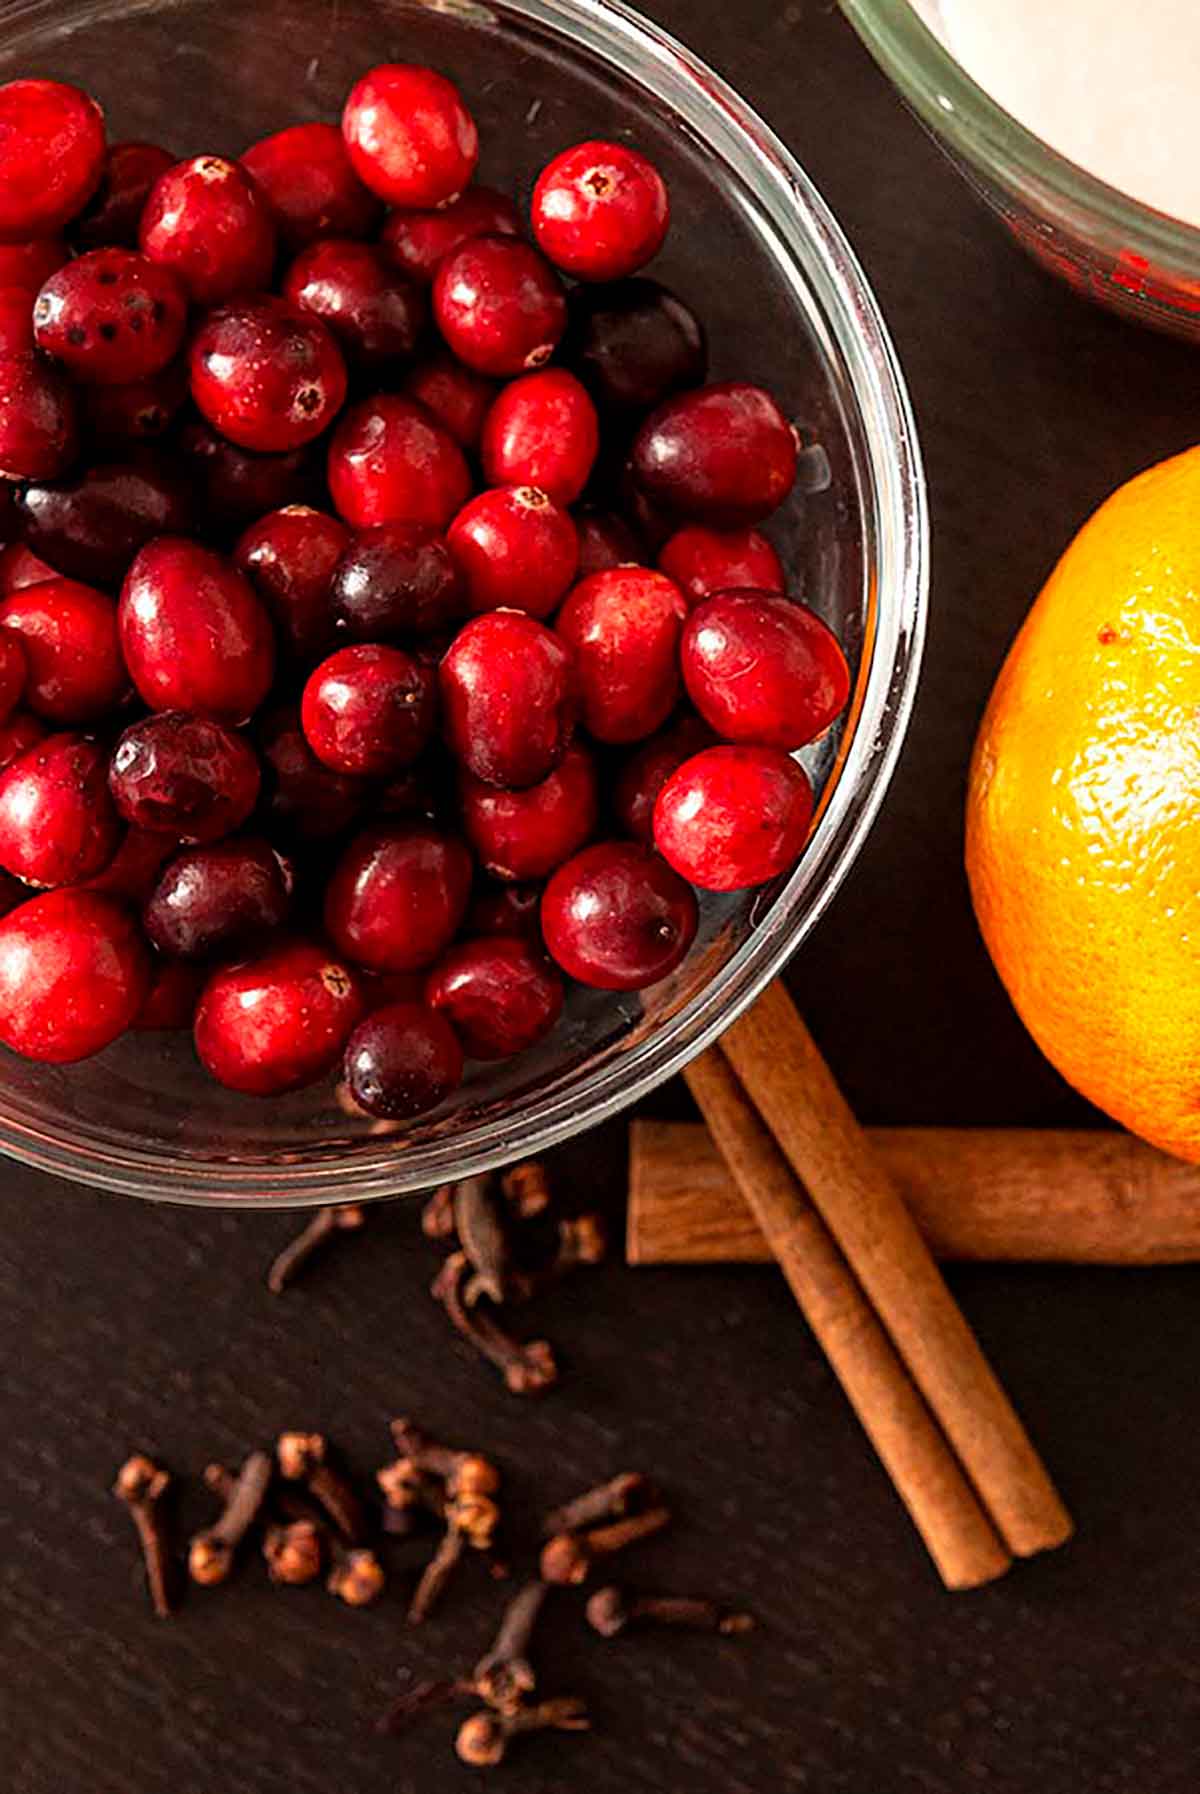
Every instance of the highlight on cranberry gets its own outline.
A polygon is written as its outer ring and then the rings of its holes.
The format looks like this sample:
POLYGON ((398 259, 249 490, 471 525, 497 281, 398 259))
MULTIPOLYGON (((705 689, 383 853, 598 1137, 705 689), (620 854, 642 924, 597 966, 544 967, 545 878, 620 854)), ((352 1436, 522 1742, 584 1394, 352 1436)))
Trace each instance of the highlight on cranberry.
POLYGON ((0 87, 0 1044, 61 1065, 99 1053, 126 1031, 191 1030, 200 1064, 229 1091, 263 1099, 339 1078, 344 1108, 396 1124, 451 1101, 471 1065, 549 1051, 573 991, 638 992, 673 974, 692 950, 706 897, 785 879, 805 848, 815 795, 796 753, 835 727, 852 689, 845 654, 769 523, 796 480, 798 434, 776 396, 749 376, 708 385, 708 339, 700 312, 647 271, 670 229, 669 189, 644 147, 589 140, 526 172, 531 208, 490 186, 468 97, 445 72, 388 62, 361 75, 339 120, 295 123, 229 157, 197 144, 107 143, 101 106, 73 86, 38 78, 0 87))

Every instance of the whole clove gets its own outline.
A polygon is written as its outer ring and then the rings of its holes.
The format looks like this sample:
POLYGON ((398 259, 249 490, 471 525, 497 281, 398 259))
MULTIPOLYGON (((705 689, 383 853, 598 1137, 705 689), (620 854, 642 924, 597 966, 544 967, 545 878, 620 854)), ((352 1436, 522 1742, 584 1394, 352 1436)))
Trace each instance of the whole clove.
POLYGON ((162 1502, 170 1481, 169 1474, 145 1455, 135 1454, 128 1459, 119 1471, 113 1487, 114 1494, 127 1505, 135 1526, 143 1557, 148 1588, 154 1612, 159 1617, 169 1617, 173 1609, 174 1575, 162 1507, 162 1502))
POLYGON ((577 1697, 559 1697, 531 1705, 519 1706, 506 1713, 484 1711, 468 1717, 459 1728, 456 1740, 456 1751, 461 1761, 472 1767, 492 1767, 502 1762, 513 1737, 543 1730, 578 1731, 589 1729, 590 1724, 585 1703, 577 1697))
POLYGON ((270 1525, 264 1536, 263 1555, 271 1581, 282 1586, 306 1586, 319 1579, 327 1557, 328 1539, 324 1528, 312 1520, 302 1518, 270 1525))
POLYGON ((407 1619, 411 1625, 422 1625, 437 1605, 466 1549, 466 1539, 453 1524, 449 1524, 434 1554, 422 1573, 410 1602, 407 1619))
POLYGON ((360 1498, 348 1479, 330 1460, 326 1438, 318 1433, 285 1432, 278 1437, 275 1458, 284 1481, 299 1483, 324 1512, 345 1544, 355 1546, 363 1543, 366 1533, 366 1513, 360 1498))
POLYGON ((539 1580, 527 1583, 509 1602, 492 1645, 475 1667, 471 1685, 480 1698, 498 1712, 509 1712, 535 1690, 536 1678, 530 1659, 531 1639, 548 1591, 548 1584, 539 1580))
POLYGON ((380 1475, 381 1479, 395 1470, 401 1474, 400 1466, 408 1466, 407 1475, 441 1478, 449 1495, 493 1495, 500 1489, 500 1472, 492 1461, 480 1453, 447 1446, 433 1439, 406 1416, 390 1422, 390 1431, 400 1457, 398 1464, 380 1475))
POLYGON ((513 1244, 507 1208, 500 1195, 494 1175, 486 1174, 461 1180, 453 1186, 453 1227, 460 1247, 470 1263, 474 1274, 470 1281, 470 1294, 464 1298, 471 1307, 483 1296, 499 1306, 508 1299, 513 1272, 513 1244))
POLYGON ((602 1484, 584 1493, 547 1514, 543 1523, 543 1535, 549 1537, 559 1533, 576 1531, 643 1510, 649 1506, 653 1490, 649 1479, 641 1473, 621 1473, 602 1484))
POLYGON ((422 1231, 426 1238, 439 1241, 454 1239, 455 1233, 454 1199, 456 1186, 452 1183, 439 1186, 424 1204, 421 1220, 422 1231))
POLYGON ((237 1548, 264 1513, 273 1472, 272 1460, 266 1452, 257 1451, 249 1454, 231 1485, 222 1494, 224 1506, 217 1520, 194 1536, 189 1547, 188 1567, 191 1580, 202 1586, 214 1586, 228 1579, 237 1548))
POLYGON ((656 1594, 635 1594, 614 1584, 593 1591, 586 1604, 586 1617, 593 1630, 605 1638, 617 1637, 634 1624, 647 1622, 664 1626, 715 1632, 726 1635, 741 1634, 753 1629, 755 1623, 751 1614, 725 1608, 710 1599, 656 1594))
POLYGON ((290 1244, 279 1253, 268 1268, 266 1283, 271 1293, 281 1295, 303 1270, 341 1233, 360 1230, 366 1221, 365 1209, 356 1203, 326 1207, 318 1211, 290 1244))
POLYGON ((540 1566, 542 1579, 555 1584, 578 1585, 587 1580, 596 1562, 648 1537, 664 1528, 671 1520, 670 1510, 660 1506, 586 1531, 563 1531, 548 1539, 541 1553, 540 1566))
POLYGON ((327 1590, 352 1607, 362 1607, 373 1603, 383 1592, 386 1582, 385 1572, 375 1552, 367 1547, 360 1546, 351 1548, 336 1547, 335 1559, 326 1582, 327 1590))
POLYGON ((394 1537, 411 1537, 429 1520, 445 1520, 445 1490, 442 1482, 435 1476, 418 1468, 411 1458, 402 1457, 376 1472, 376 1480, 384 1499, 381 1524, 384 1532, 394 1537))
POLYGON ((552 1195, 549 1181, 544 1165, 539 1161, 526 1161, 511 1167, 501 1175, 501 1193, 517 1219, 524 1221, 534 1219, 546 1212, 551 1207, 552 1195))
POLYGON ((468 1307, 463 1289, 474 1273, 465 1252, 457 1251, 448 1257, 432 1286, 432 1294, 443 1306, 453 1326, 486 1359, 500 1370, 510 1392, 521 1395, 539 1393, 552 1386, 557 1379, 557 1365, 549 1342, 539 1339, 522 1343, 506 1333, 496 1320, 479 1306, 468 1307))

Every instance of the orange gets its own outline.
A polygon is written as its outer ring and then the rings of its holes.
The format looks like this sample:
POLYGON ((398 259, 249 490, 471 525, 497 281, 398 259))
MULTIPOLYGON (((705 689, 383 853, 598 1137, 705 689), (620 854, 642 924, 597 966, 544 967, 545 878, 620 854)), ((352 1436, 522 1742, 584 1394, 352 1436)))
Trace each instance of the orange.
POLYGON ((1200 447, 1153 468, 1116 491, 1075 537, 1029 614, 994 688, 978 737, 968 783, 966 861, 976 912, 985 941, 1018 1012, 1047 1057, 1083 1094, 1131 1130, 1179 1157, 1200 1162, 1200 447))

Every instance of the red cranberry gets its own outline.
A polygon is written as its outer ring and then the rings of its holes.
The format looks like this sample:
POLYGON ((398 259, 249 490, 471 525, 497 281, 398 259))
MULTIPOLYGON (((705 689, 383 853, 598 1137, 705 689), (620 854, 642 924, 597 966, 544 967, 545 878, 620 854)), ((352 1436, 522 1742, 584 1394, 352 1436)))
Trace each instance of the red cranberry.
POLYGON ((119 605, 120 638, 128 671, 141 697, 151 709, 196 711, 237 726, 254 713, 270 689, 274 668, 273 634, 267 613, 243 575, 216 553, 179 537, 161 537, 139 552, 124 582, 119 605))
POLYGON ((543 887, 540 882, 517 884, 487 882, 478 887, 469 909, 466 924, 467 931, 473 935, 516 935, 532 940, 541 946, 540 907, 543 887))
POLYGON ((482 451, 485 475, 493 485, 512 484, 537 486, 563 505, 571 504, 580 496, 591 474, 600 445, 596 410, 581 383, 564 369, 548 369, 515 381, 505 388, 489 412, 484 428, 482 451))
POLYGON ((653 814, 658 795, 666 781, 686 760, 715 743, 713 732, 702 718, 686 713, 645 742, 626 760, 620 771, 613 792, 613 813, 621 828, 635 839, 647 845, 653 845, 653 814))
POLYGON ((773 593, 723 592, 702 601, 690 615, 683 637, 681 658, 684 680, 693 703, 720 736, 729 741, 792 748, 803 746, 825 732, 845 706, 850 690, 849 672, 840 647, 827 626, 810 610, 773 593))
POLYGON ((21 641, 14 631, 0 629, 0 722, 7 723, 23 694, 27 679, 28 665, 21 641))
POLYGON ((0 141, 4 142, 0 169, 0 241, 14 242, 58 232, 83 208, 101 179, 105 154, 104 114, 94 100, 76 87, 48 80, 26 79, 0 85, 0 141))
POLYGON ((347 967, 322 946, 305 941, 290 941, 213 974, 204 988, 196 1011, 194 1031, 196 1050, 207 1071, 223 1085, 248 1095, 271 1096, 302 1088, 321 1078, 335 1065, 362 1012, 363 1001, 358 981, 347 967))
POLYGON ((398 395, 381 394, 353 406, 337 424, 328 455, 328 480, 336 509, 356 529, 389 522, 424 524, 442 531, 470 496, 473 480, 459 444, 424 407, 398 395))
POLYGON ((472 877, 472 860, 462 842, 426 824, 393 824, 364 832, 353 840, 335 869, 326 893, 325 924, 331 939, 347 957, 370 970, 405 971, 429 965, 444 951, 459 929, 468 904, 472 877))
POLYGON ((124 907, 109 897, 86 891, 55 891, 26 902, 0 920, 0 1041, 25 1057, 49 1063, 70 1064, 100 1052, 131 1025, 144 1003, 150 987, 150 958, 135 922, 124 907))
POLYGON ((415 761, 429 741, 435 721, 436 689, 432 670, 400 648, 377 644, 362 644, 338 650, 315 669, 304 689, 301 711, 304 732, 317 758, 338 772, 358 776, 386 777, 415 761))
POLYGON ((460 1085, 463 1069, 463 1051, 452 1028, 442 1017, 417 1002, 401 1002, 379 1009, 359 1024, 348 1042, 344 1059, 344 1076, 352 1099, 369 1115, 390 1119, 408 1119, 437 1107, 460 1085))
POLYGON ((104 586, 118 586, 139 550, 155 536, 187 532, 192 522, 191 496, 185 479, 166 462, 143 456, 135 460, 96 463, 60 482, 28 484, 20 499, 29 546, 62 574, 104 586))
POLYGON ((536 184, 532 204, 532 223, 539 246, 554 264, 578 280, 613 281, 632 274, 659 253, 669 226, 669 201, 666 185, 653 163, 628 145, 588 140, 558 155, 543 171, 536 184))
POLYGON ((75 459, 78 446, 78 414, 75 393, 63 373, 30 353, 0 356, 0 477, 10 479, 45 480, 60 477, 75 459))
POLYGON ((105 158, 101 180, 86 209, 72 225, 72 238, 83 251, 106 247, 136 249, 141 217, 151 190, 159 177, 175 164, 176 158, 160 146, 146 142, 130 141, 110 145, 105 158))
POLYGON ((90 432, 99 439, 126 442, 153 441, 164 435, 191 395, 185 363, 180 358, 150 378, 109 386, 90 386, 82 392, 85 419, 90 432))
POLYGON ((339 128, 325 122, 315 122, 291 126, 262 139, 245 151, 240 159, 268 201, 284 246, 293 253, 322 236, 338 236, 360 238, 371 236, 383 212, 379 200, 362 185, 352 168, 339 128))
POLYGON ((86 881, 86 888, 141 906, 154 887, 165 863, 179 850, 179 843, 173 836, 130 826, 124 831, 114 856, 100 872, 86 881))
POLYGON ((578 555, 577 534, 570 515, 543 491, 528 485, 487 490, 471 501, 452 523, 447 539, 450 553, 466 584, 469 608, 476 613, 503 607, 522 610, 541 619, 551 614, 575 578, 578 555))
POLYGON ((474 452, 481 444, 485 420, 499 389, 497 384, 459 363, 447 350, 407 371, 403 383, 403 391, 430 411, 463 449, 474 452))
POLYGON ((427 320, 427 303, 419 287, 390 269, 375 246, 348 239, 328 238, 305 248, 287 271, 282 289, 287 299, 300 310, 321 320, 331 331, 351 364, 362 369, 381 369, 412 355, 427 320))
POLYGON ((215 305, 240 294, 268 287, 275 262, 276 237, 270 208, 251 177, 237 164, 217 156, 203 155, 175 165, 158 178, 148 197, 140 225, 140 247, 153 261, 172 267, 197 305, 215 305))
POLYGON ((361 780, 336 773, 316 758, 304 735, 297 711, 285 707, 268 714, 256 732, 266 774, 266 812, 272 827, 288 838, 302 840, 324 840, 341 833, 355 821, 363 806, 366 790, 361 780))
POLYGON ((215 429, 245 449, 260 453, 287 452, 320 436, 343 404, 347 388, 346 366, 334 338, 323 323, 272 294, 237 301, 208 314, 193 339, 189 359, 192 395, 199 409, 215 429))
POLYGON ((458 197, 472 179, 478 157, 478 130, 455 85, 432 69, 410 64, 390 63, 371 68, 352 88, 342 115, 342 131, 350 160, 361 181, 392 206, 436 208, 458 197))
POLYGON ((691 888, 651 851, 635 843, 603 842, 587 847, 555 872, 542 899, 542 928, 546 946, 557 963, 570 976, 590 987, 613 990, 640 990, 666 976, 684 959, 699 926, 696 900, 691 888))
POLYGON ((33 298, 50 277, 69 260, 69 251, 64 240, 59 236, 36 237, 24 242, 0 243, 0 289, 20 288, 33 298))
POLYGON ((449 1020, 470 1059, 492 1061, 509 1057, 533 1046, 553 1029, 563 1008, 563 984, 558 971, 530 941, 519 936, 489 936, 453 946, 429 975, 425 995, 429 1007, 449 1020))
POLYGON ((176 840, 198 843, 213 842, 237 829, 251 813, 259 796, 260 772, 257 758, 243 737, 220 723, 179 712, 161 712, 142 719, 123 732, 112 755, 108 784, 118 810, 126 821, 146 831, 169 834, 176 840))
POLYGON ((165 1031, 179 1031, 192 1027, 195 1009, 204 981, 203 968, 184 961, 155 957, 152 963, 152 980, 148 994, 132 1025, 136 1032, 165 1031))
POLYGON ((669 516, 650 501, 636 483, 632 462, 630 458, 623 466, 619 478, 619 494, 621 503, 633 527, 656 556, 678 528, 678 519, 669 516))
POLYGON ((107 789, 105 749, 77 733, 51 735, 11 764, 0 776, 0 866, 31 885, 52 886, 80 883, 97 873, 114 857, 121 829, 107 789))
POLYGON ((351 538, 344 524, 330 515, 307 506, 292 505, 267 513, 245 531, 234 549, 234 562, 251 582, 270 614, 283 647, 299 663, 310 663, 324 651, 332 633, 331 583, 335 569, 351 538))
POLYGON ((224 527, 242 528, 269 512, 291 504, 303 504, 314 498, 319 485, 318 468, 311 448, 296 449, 286 454, 253 454, 237 446, 200 421, 185 428, 178 444, 197 488, 197 513, 224 527))
POLYGON ((414 280, 430 285, 443 259, 470 239, 485 235, 521 235, 521 218, 514 203, 505 195, 481 186, 467 188, 456 200, 434 210, 392 211, 379 238, 381 250, 394 266, 414 280))
POLYGON ((733 529, 752 525, 769 515, 785 500, 794 483, 797 461, 796 434, 772 397, 761 387, 726 381, 666 401, 643 425, 634 447, 633 466, 638 485, 655 506, 718 528, 733 529))
POLYGON ((0 357, 30 355, 34 349, 33 301, 28 290, 22 287, 0 288, 0 357))
POLYGON ((187 300, 183 287, 171 270, 134 251, 118 248, 100 248, 78 257, 49 278, 36 300, 34 318, 37 346, 83 382, 104 385, 143 379, 161 371, 179 350, 187 320, 187 300))
POLYGON ((13 543, 0 552, 0 594, 5 595, 57 577, 56 570, 30 552, 23 543, 13 543))
POLYGON ((569 324, 563 350, 568 361, 604 412, 620 417, 647 412, 675 393, 702 385, 707 371, 707 347, 704 329, 696 315, 671 291, 650 279, 633 279, 608 286, 575 288, 569 296, 569 324))
POLYGON ((664 575, 639 567, 621 567, 591 576, 574 588, 556 619, 556 630, 573 650, 582 697, 583 723, 596 739, 616 743, 639 740, 655 731, 669 716, 680 696, 679 645, 688 606, 678 588, 664 575))
POLYGON ((143 908, 143 927, 152 944, 165 954, 190 960, 245 952, 284 925, 290 908, 290 879, 278 855, 260 838, 245 836, 187 849, 171 859, 143 908))
POLYGON ((638 564, 642 561, 643 551, 635 532, 618 513, 586 509, 575 514, 579 548, 578 575, 580 579, 623 565, 638 564))
POLYGON ((783 567, 772 544, 754 528, 722 532, 692 524, 675 533, 657 556, 659 568, 677 583, 693 606, 714 593, 750 589, 783 594, 787 588, 783 567))
POLYGON ((0 726, 0 772, 5 769, 32 747, 45 738, 48 732, 44 724, 27 711, 19 710, 9 716, 0 726))
POLYGON ((502 791, 464 773, 459 781, 462 827, 482 866, 492 877, 516 881, 542 879, 579 850, 595 833, 598 806, 595 764, 591 755, 580 743, 572 743, 558 766, 545 780, 522 791, 502 791))
POLYGON ((551 267, 532 247, 513 236, 491 235, 471 239, 441 261, 434 283, 434 315, 439 329, 455 356, 480 373, 505 377, 543 366, 553 353, 566 327, 566 303, 561 283, 551 267))
POLYGON ((386 641, 397 637, 428 636, 453 626, 464 613, 463 581, 445 539, 426 526, 389 522, 356 533, 340 560, 331 583, 333 609, 345 632, 357 641, 386 641))
POLYGON ((9 595, 0 605, 0 627, 18 636, 26 661, 25 702, 38 715, 54 723, 74 725, 98 721, 119 704, 129 687, 118 639, 116 606, 106 594, 71 579, 53 578, 9 595))
POLYGON ((435 751, 413 766, 404 769, 374 793, 374 814, 380 818, 439 820, 451 811, 450 793, 452 780, 447 774, 447 767, 435 751))
POLYGON ((539 783, 559 764, 569 744, 578 709, 576 678, 570 652, 555 635, 530 616, 517 611, 496 611, 474 618, 459 632, 440 665, 440 680, 447 743, 466 770, 488 784, 520 789, 539 783))
POLYGON ((813 813, 813 792, 804 770, 781 749, 765 746, 710 747, 684 763, 665 783, 655 804, 654 835, 657 848, 672 867, 702 889, 725 892, 759 885, 791 869, 807 841, 813 813))

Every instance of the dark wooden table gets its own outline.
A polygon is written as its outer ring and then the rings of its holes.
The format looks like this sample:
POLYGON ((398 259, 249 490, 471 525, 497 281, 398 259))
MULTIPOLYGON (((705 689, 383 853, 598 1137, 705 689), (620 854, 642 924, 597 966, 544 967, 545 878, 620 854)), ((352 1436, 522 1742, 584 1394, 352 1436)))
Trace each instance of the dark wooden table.
MULTIPOLYGON (((83 1192, 5 1165, 0 1284, 0 1778, 9 1794, 442 1794, 474 1786, 436 1720, 401 1744, 375 1737, 371 1722, 402 1674, 472 1660, 499 1602, 483 1575, 468 1575, 424 1635, 404 1631, 398 1597, 354 1615, 316 1592, 272 1593, 253 1569, 236 1588, 195 1596, 175 1624, 157 1625, 145 1610, 124 1517, 106 1491, 125 1448, 145 1444, 188 1474, 295 1424, 328 1428, 363 1469, 383 1460, 386 1416, 403 1410, 498 1453, 510 1471, 514 1507, 528 1511, 622 1465, 653 1468, 679 1501, 681 1524, 637 1566, 643 1579, 716 1590, 753 1606, 763 1625, 750 1640, 593 1643, 569 1603, 551 1619, 548 1676, 593 1703, 595 1735, 532 1745, 512 1782, 536 1791, 957 1794, 977 1788, 1025 1794, 1193 1794, 1200 1732, 1200 1429, 1196 1425, 1196 1274, 977 1268, 953 1284, 1079 1516, 1078 1542, 980 1594, 945 1595, 777 1276, 766 1271, 628 1272, 615 1265, 545 1305, 540 1317, 569 1365, 562 1389, 539 1405, 514 1403, 451 1344, 423 1292, 432 1264, 410 1209, 391 1213, 281 1303, 262 1290, 263 1262, 291 1231, 287 1218, 168 1211, 83 1192)), ((899 105, 827 0, 656 0, 652 9, 754 100, 805 161, 859 250, 893 329, 915 400, 931 479, 935 550, 930 649, 915 722, 891 799, 848 885, 793 972, 811 1022, 865 1119, 1054 1125, 1088 1118, 1015 1023, 975 936, 959 864, 963 768, 985 693, 1026 605, 1074 526, 1114 484, 1200 434, 1197 354, 1092 313, 1022 262, 899 105)), ((619 1202, 624 1131, 616 1125, 561 1157, 580 1194, 619 1202)), ((659 1095, 658 1112, 687 1112, 678 1088, 659 1095)))

